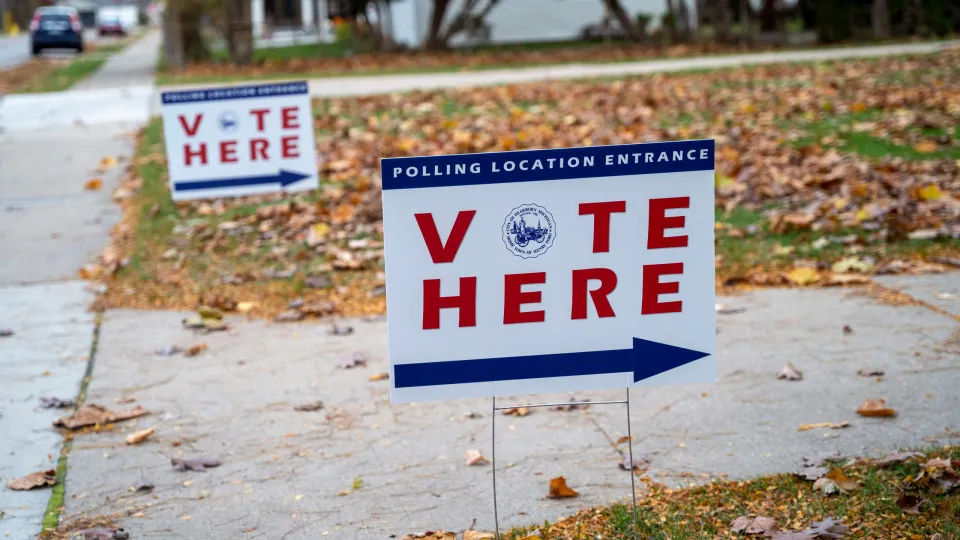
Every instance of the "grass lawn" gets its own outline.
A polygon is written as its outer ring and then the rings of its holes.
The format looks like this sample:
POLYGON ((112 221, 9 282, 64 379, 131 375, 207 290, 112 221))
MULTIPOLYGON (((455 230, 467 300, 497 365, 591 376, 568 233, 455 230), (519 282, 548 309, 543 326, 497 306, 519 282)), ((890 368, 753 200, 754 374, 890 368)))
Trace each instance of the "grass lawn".
MULTIPOLYGON (((831 517, 849 527, 848 532, 835 538, 905 539, 960 538, 960 492, 956 486, 942 494, 933 475, 954 476, 960 467, 960 447, 945 447, 885 468, 864 459, 848 466, 835 462, 827 467, 841 472, 849 479, 848 490, 828 496, 813 487, 813 482, 792 474, 769 476, 747 481, 724 481, 697 487, 675 490, 645 479, 646 492, 638 499, 637 518, 640 538, 656 540, 706 538, 738 538, 748 536, 732 531, 731 524, 741 516, 773 518, 780 531, 800 531, 831 517), (935 457, 946 461, 929 462, 935 457)), ((618 504, 610 507, 588 510, 554 524, 547 524, 510 531, 505 537, 510 540, 537 538, 548 540, 570 539, 615 540, 634 539, 632 506, 618 504)), ((834 538, 830 536, 799 535, 788 538, 834 538)), ((755 534, 749 538, 767 538, 763 533, 755 534)))
POLYGON ((71 61, 44 74, 18 89, 16 93, 56 92, 66 90, 93 73, 101 67, 109 56, 110 52, 103 52, 99 51, 84 54, 71 61))
POLYGON ((538 148, 708 137, 718 140, 715 223, 718 286, 761 285, 848 285, 868 282, 866 276, 888 267, 900 271, 960 255, 960 238, 944 232, 957 191, 952 179, 960 156, 960 134, 943 93, 960 92, 960 73, 950 57, 934 56, 749 68, 595 81, 576 81, 314 101, 322 189, 315 193, 173 203, 169 197, 160 120, 152 120, 142 137, 133 183, 125 188, 124 221, 113 259, 126 258, 127 264, 115 272, 104 305, 144 308, 186 308, 226 298, 226 305, 258 299, 261 315, 274 316, 294 297, 334 300, 342 314, 382 314, 382 227, 375 178, 380 157, 538 148), (911 102, 884 103, 887 93, 914 95, 911 102), (920 88, 939 88, 938 93, 920 94, 920 88), (885 78, 893 71, 904 75, 896 81, 885 78), (842 91, 831 90, 840 79, 842 91), (786 84, 805 79, 806 85, 786 84))

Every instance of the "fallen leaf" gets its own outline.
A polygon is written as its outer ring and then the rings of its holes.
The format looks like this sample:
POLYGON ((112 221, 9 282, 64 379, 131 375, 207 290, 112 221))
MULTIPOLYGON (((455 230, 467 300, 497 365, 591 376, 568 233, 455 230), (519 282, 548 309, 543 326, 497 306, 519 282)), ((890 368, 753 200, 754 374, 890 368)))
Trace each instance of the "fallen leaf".
POLYGON ((532 411, 526 407, 520 407, 518 408, 514 408, 504 409, 502 413, 503 415, 512 416, 517 416, 521 417, 529 415, 532 411))
POLYGON ((926 140, 918 143, 913 146, 914 150, 920 153, 929 153, 936 152, 938 148, 937 144, 932 141, 926 140))
POLYGON ((814 284, 820 280, 820 276, 816 269, 808 267, 798 267, 790 271, 786 276, 789 281, 795 285, 804 286, 814 284))
POLYGON ((885 370, 878 368, 862 368, 857 371, 858 375, 865 377, 880 377, 885 375, 885 370))
POLYGON ((320 410, 324 408, 324 402, 320 400, 315 401, 295 406, 294 409, 295 411, 304 412, 312 412, 320 410))
POLYGON ((489 463, 486 457, 484 457, 480 451, 471 449, 465 452, 465 462, 467 466, 483 465, 489 463))
POLYGON ((14 331, 10 329, 2 328, 0 328, 0 337, 11 337, 14 335, 14 331))
POLYGON ((831 517, 829 517, 820 522, 814 522, 811 527, 806 532, 812 535, 811 538, 816 539, 835 539, 840 538, 849 531, 849 527, 841 522, 831 517))
POLYGON ((92 191, 101 189, 103 185, 102 179, 97 178, 93 178, 84 183, 84 189, 92 191))
POLYGON ((305 314, 298 310, 287 310, 282 312, 274 318, 275 322, 283 323, 290 322, 295 322, 303 320, 305 318, 305 314))
POLYGON ((52 469, 51 470, 35 472, 21 478, 9 480, 6 486, 12 490, 28 490, 41 487, 51 486, 56 483, 56 471, 52 469))
POLYGON ((355 352, 349 361, 338 364, 337 367, 340 369, 351 369, 359 367, 367 367, 367 359, 365 354, 359 352, 355 352))
POLYGON ((247 301, 242 301, 237 303, 237 307, 236 308, 239 313, 244 314, 249 312, 253 310, 259 306, 259 302, 247 301))
POLYGON ((195 471, 202 472, 209 468, 214 468, 222 465, 222 461, 217 459, 201 458, 192 459, 172 458, 171 460, 171 464, 176 471, 195 471))
POLYGON ((838 451, 831 452, 822 452, 813 456, 802 456, 802 462, 805 467, 821 466, 828 463, 841 461, 843 458, 842 454, 838 451))
POLYGON ((380 381, 389 379, 389 372, 379 372, 368 376, 368 380, 372 382, 376 381, 380 381))
POLYGON ((550 480, 549 487, 548 498, 563 498, 574 497, 578 495, 578 493, 567 486, 565 478, 561 476, 550 480))
POLYGON ((186 349, 183 353, 185 357, 193 357, 199 355, 207 349, 207 345, 204 343, 199 343, 201 344, 194 345, 186 349))
POLYGON ((462 534, 462 540, 495 540, 495 537, 493 533, 470 530, 465 530, 462 534))
POLYGON ((724 315, 741 313, 746 311, 746 308, 740 307, 732 307, 725 304, 715 304, 715 312, 718 314, 724 315))
POLYGON ((222 320, 224 317, 224 313, 219 309, 209 306, 200 306, 197 310, 197 314, 203 319, 209 319, 222 320))
POLYGON ((551 407, 550 410, 562 412, 571 412, 577 410, 589 408, 589 399, 583 399, 578 401, 575 397, 571 397, 567 403, 562 404, 551 407))
POLYGON ((896 501, 896 505, 905 513, 913 515, 916 515, 920 513, 920 507, 924 501, 919 495, 907 493, 908 492, 901 491, 896 501))
POLYGON ((618 465, 621 470, 628 471, 633 470, 640 471, 647 470, 652 461, 648 458, 642 456, 634 460, 632 464, 629 456, 626 456, 618 465))
POLYGON ((856 490, 860 487, 857 482, 845 475, 845 474, 840 468, 834 468, 825 477, 833 481, 840 490, 845 493, 856 490))
POLYGON ((814 491, 818 491, 828 496, 840 491, 836 483, 829 479, 825 477, 821 477, 814 482, 813 487, 814 491))
POLYGON ((74 400, 66 400, 54 397, 40 397, 39 399, 41 407, 49 409, 52 408, 69 408, 74 406, 74 400))
POLYGON ((133 433, 127 436, 125 440, 127 445, 133 445, 138 444, 142 442, 155 433, 155 428, 149 428, 147 429, 141 430, 133 433))
POLYGON ((943 194, 939 187, 935 184, 929 184, 916 190, 918 198, 924 201, 928 201, 939 200, 943 194))
POLYGON ((350 326, 340 326, 333 324, 329 330, 328 333, 332 335, 343 336, 352 334, 354 332, 354 328, 350 326))
POLYGON ((137 492, 149 492, 153 490, 155 486, 153 483, 146 481, 141 480, 135 483, 130 487, 130 491, 137 492))
POLYGON ((804 431, 821 428, 838 429, 849 427, 849 421, 842 421, 840 422, 824 422, 808 424, 804 424, 799 427, 797 431, 804 431))
POLYGON ((805 467, 797 474, 805 479, 809 481, 814 481, 818 480, 826 475, 829 471, 829 469, 825 467, 815 466, 805 467))
POLYGON ((108 424, 126 420, 149 414, 149 411, 138 405, 128 410, 112 411, 100 405, 91 403, 82 405, 73 415, 59 418, 53 422, 53 426, 64 427, 70 429, 76 429, 88 426, 108 424))
POLYGON ((127 540, 130 538, 129 533, 122 528, 114 528, 96 527, 96 528, 84 530, 80 532, 75 536, 70 537, 78 540, 127 540))
POLYGON ((867 400, 856 410, 857 414, 867 417, 891 417, 896 416, 896 412, 894 409, 887 407, 884 399, 878 399, 876 400, 867 400))
POLYGON ((777 530, 777 526, 776 522, 773 518, 765 517, 760 517, 742 516, 735 519, 730 525, 730 532, 737 534, 741 533, 749 535, 758 534, 763 534, 777 530))
POLYGON ((872 461, 873 465, 883 468, 893 464, 900 463, 913 458, 924 457, 924 454, 917 452, 892 452, 881 458, 872 461))
POLYGON ((357 490, 361 489, 364 485, 364 481, 359 477, 355 477, 352 483, 352 490, 356 491, 357 490))
POLYGON ((228 329, 228 326, 224 320, 215 318, 202 318, 203 327, 206 331, 210 332, 217 331, 223 331, 228 329))
POLYGON ((626 436, 620 436, 614 444, 614 446, 620 446, 618 445, 631 441, 630 437, 626 436))
POLYGON ((852 272, 867 273, 874 267, 872 263, 855 256, 844 258, 836 262, 831 265, 831 270, 838 274, 846 274, 852 272))
POLYGON ((107 156, 100 159, 100 168, 106 169, 115 166, 117 163, 117 159, 111 156, 107 156))
POLYGON ((777 380, 784 380, 797 381, 802 380, 803 376, 802 372, 794 368, 790 362, 787 362, 785 366, 777 373, 777 380))
POLYGON ((180 347, 175 345, 171 345, 155 351, 155 354, 162 356, 166 356, 168 357, 183 352, 183 349, 180 347))

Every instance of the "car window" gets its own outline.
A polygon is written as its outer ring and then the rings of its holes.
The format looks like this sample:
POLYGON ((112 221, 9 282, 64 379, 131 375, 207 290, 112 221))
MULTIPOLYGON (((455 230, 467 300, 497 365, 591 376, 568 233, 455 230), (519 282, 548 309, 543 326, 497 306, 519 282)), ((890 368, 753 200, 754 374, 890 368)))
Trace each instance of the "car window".
POLYGON ((68 14, 64 13, 41 13, 40 18, 40 22, 49 21, 63 21, 70 22, 70 18, 68 14))

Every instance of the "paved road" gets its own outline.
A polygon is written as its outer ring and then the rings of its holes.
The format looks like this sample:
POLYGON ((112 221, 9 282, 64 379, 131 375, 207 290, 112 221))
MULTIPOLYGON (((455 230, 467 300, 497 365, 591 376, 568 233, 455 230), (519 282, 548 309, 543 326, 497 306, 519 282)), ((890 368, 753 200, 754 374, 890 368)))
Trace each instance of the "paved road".
MULTIPOLYGON (((94 330, 93 316, 86 311, 93 297, 86 283, 77 279, 77 270, 107 244, 110 227, 118 220, 120 212, 110 197, 134 151, 134 129, 147 118, 147 104, 153 88, 136 99, 136 94, 125 89, 10 96, 0 102, 0 230, 0 253, 12 256, 0 256, 0 327, 14 330, 14 336, 0 339, 0 380, 4 380, 0 408, 0 487, 10 479, 56 466, 62 438, 50 424, 62 411, 41 410, 37 398, 45 396, 74 399, 88 364, 94 330), (119 165, 105 171, 96 171, 103 157, 119 159, 119 165), (103 181, 102 190, 85 191, 84 183, 95 176, 103 181)), ((0 537, 21 540, 36 538, 51 490, 20 492, 0 488, 0 537)), ((155 57, 142 59, 144 76, 136 83, 149 85, 155 57)))
MULTIPOLYGON (((477 528, 492 529, 491 466, 467 467, 462 458, 468 448, 491 455, 489 399, 390 406, 387 381, 369 382, 370 374, 387 370, 385 323, 352 320, 353 336, 329 336, 326 324, 272 324, 235 317, 227 333, 201 336, 180 328, 184 313, 117 310, 106 313, 88 399, 107 406, 126 396, 154 413, 108 432, 78 436, 71 454, 66 499, 68 513, 114 513, 149 504, 142 516, 122 520, 122 525, 137 539, 196 538, 381 539, 434 528, 462 530, 476 518, 477 528), (223 466, 204 473, 176 473, 169 465, 170 457, 211 457, 224 460, 223 466), (205 342, 209 350, 194 358, 156 356, 152 351, 174 344, 185 347, 205 342), (154 426, 157 435, 135 448, 123 444, 128 432, 154 426), (369 358, 369 367, 344 370, 336 366, 358 352, 369 358), (128 488, 140 480, 157 485, 152 494, 131 493, 128 488), (318 400, 325 402, 320 412, 295 412, 294 406, 318 400), (356 477, 363 480, 363 488, 349 492, 356 477)), ((891 305, 845 289, 757 291, 723 301, 746 311, 719 317, 717 383, 636 389, 632 392, 634 451, 650 459, 650 476, 676 486, 725 474, 737 479, 798 469, 803 456, 836 450, 848 455, 877 455, 900 448, 954 443, 959 428, 960 326, 955 319, 923 307, 891 305), (859 418, 854 411, 865 399, 883 398, 900 413, 896 418, 859 418), (774 375, 788 361, 805 373, 803 382, 778 381, 774 375), (848 429, 797 431, 800 424, 847 421, 848 429), (881 381, 856 374, 861 367, 881 368, 888 374, 881 381)), ((563 412, 541 409, 526 417, 497 416, 498 501, 501 525, 530 525, 629 496, 629 476, 618 467, 625 448, 610 444, 626 434, 625 411, 620 405, 597 405, 583 411, 563 412), (562 474, 581 496, 564 500, 546 500, 548 479, 562 474)), ((889 286, 960 294, 960 274, 889 278, 889 286)), ((497 404, 561 401, 570 397, 541 395, 501 401, 497 404)), ((595 401, 624 398, 621 391, 577 394, 595 401)))

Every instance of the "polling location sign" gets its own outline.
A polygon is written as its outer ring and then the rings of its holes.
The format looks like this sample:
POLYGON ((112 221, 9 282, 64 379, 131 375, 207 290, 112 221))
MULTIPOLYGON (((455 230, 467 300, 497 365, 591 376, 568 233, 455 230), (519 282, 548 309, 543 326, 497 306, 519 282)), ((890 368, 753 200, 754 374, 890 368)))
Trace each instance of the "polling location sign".
POLYGON ((311 105, 306 81, 272 84, 164 92, 162 96, 162 114, 172 198, 176 200, 238 196, 286 191, 290 192, 317 189, 318 179, 311 105))
POLYGON ((711 381, 715 380, 714 143, 711 139, 689 141, 493 153, 381 159, 382 176, 389 354, 393 403, 711 381))

